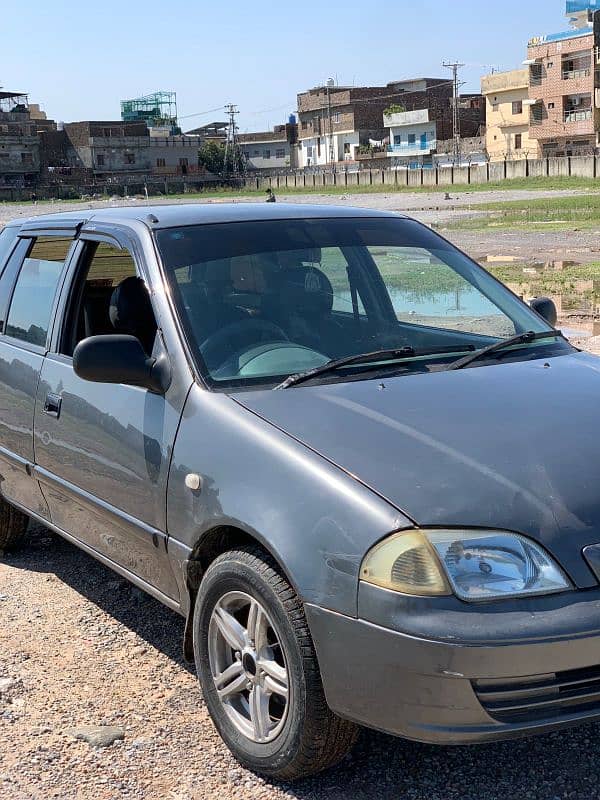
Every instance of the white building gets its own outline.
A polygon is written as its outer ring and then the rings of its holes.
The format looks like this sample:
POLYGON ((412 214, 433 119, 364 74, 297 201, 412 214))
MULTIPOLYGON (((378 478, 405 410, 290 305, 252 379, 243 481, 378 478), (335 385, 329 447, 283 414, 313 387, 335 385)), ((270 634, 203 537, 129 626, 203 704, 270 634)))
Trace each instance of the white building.
POLYGON ((435 120, 430 119, 430 112, 428 108, 416 110, 384 114, 383 119, 385 127, 389 129, 389 144, 386 149, 388 157, 393 158, 398 165, 425 165, 432 164, 432 157, 437 147, 437 124, 435 120))
POLYGON ((297 165, 297 126, 294 121, 287 124, 277 126, 271 131, 240 134, 238 138, 241 149, 245 156, 247 165, 250 170, 275 170, 294 169, 297 165))

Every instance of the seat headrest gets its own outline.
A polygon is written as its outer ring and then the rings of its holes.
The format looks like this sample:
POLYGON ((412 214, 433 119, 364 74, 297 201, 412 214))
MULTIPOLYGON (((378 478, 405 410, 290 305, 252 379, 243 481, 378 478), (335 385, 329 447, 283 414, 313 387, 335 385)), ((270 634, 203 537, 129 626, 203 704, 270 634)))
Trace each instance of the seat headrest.
POLYGON ((145 344, 156 334, 156 323, 147 287, 142 279, 136 276, 131 276, 120 282, 114 290, 111 297, 109 308, 109 316, 114 329, 120 332, 136 336, 145 344))
POLYGON ((322 256, 321 248, 306 248, 280 251, 278 254, 278 261, 282 269, 292 269, 299 268, 306 265, 316 264, 320 264, 322 256))
POLYGON ((333 288, 327 276, 319 268, 308 266, 303 266, 292 269, 282 270, 277 276, 275 291, 278 303, 288 312, 308 316, 324 316, 331 313, 333 305, 333 288))

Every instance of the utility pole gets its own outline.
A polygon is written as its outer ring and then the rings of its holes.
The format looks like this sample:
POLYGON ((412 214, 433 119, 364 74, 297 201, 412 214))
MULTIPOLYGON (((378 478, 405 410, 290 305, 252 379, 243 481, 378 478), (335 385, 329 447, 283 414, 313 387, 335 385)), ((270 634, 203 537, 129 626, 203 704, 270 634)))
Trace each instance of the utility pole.
POLYGON ((328 160, 331 164, 333 169, 335 169, 335 150, 333 138, 333 127, 332 120, 331 99, 330 90, 334 85, 334 78, 328 78, 326 88, 327 103, 328 121, 329 151, 329 156, 328 160))
POLYGON ((229 119, 225 146, 224 165, 225 172, 227 176, 233 178, 236 182, 240 177, 240 158, 239 145, 237 135, 237 127, 235 118, 239 111, 236 105, 230 103, 225 106, 229 119))
POLYGON ((453 162, 457 167, 461 162, 461 146, 460 123, 459 94, 459 88, 463 85, 458 78, 458 72, 465 64, 458 62, 443 62, 443 66, 452 70, 453 74, 453 162))

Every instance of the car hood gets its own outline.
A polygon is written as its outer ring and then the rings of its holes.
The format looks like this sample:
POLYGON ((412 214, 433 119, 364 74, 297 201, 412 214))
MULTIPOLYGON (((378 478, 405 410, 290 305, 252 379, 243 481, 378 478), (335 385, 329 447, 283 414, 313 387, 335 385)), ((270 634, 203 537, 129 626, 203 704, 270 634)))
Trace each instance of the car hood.
POLYGON ((525 533, 548 547, 579 586, 596 585, 596 580, 580 553, 583 546, 600 542, 600 359, 584 354, 568 354, 551 358, 476 367, 464 370, 294 388, 282 391, 241 392, 233 396, 239 403, 302 442, 360 480, 420 525, 499 528, 525 533))

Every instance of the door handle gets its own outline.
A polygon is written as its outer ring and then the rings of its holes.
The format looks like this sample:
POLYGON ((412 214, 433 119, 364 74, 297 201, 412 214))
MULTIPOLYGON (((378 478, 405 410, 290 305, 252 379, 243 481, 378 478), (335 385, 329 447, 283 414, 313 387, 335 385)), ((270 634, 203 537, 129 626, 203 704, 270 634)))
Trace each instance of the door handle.
POLYGON ((60 414, 62 399, 60 395, 50 393, 47 394, 43 410, 45 414, 58 418, 60 414))

